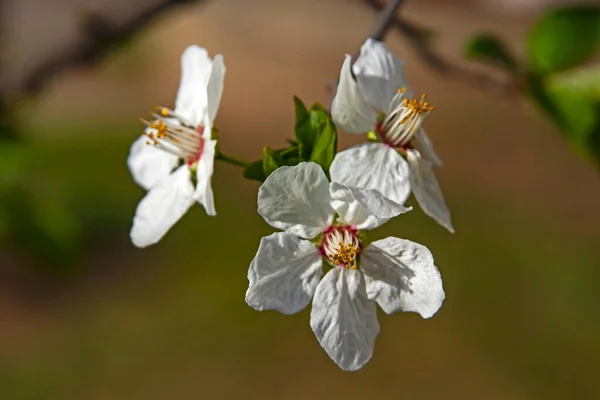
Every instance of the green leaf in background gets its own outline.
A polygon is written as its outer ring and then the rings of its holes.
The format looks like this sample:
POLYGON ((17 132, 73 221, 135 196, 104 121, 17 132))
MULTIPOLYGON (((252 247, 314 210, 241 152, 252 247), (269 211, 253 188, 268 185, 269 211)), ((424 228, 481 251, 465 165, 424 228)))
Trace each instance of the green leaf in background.
POLYGON ((600 168, 600 69, 580 69, 545 76, 531 75, 528 80, 529 95, 547 115, 559 128, 571 146, 584 155, 593 160, 600 168))
POLYGON ((323 169, 327 173, 335 155, 337 143, 337 134, 335 126, 331 120, 327 119, 324 125, 321 125, 323 129, 319 134, 311 155, 310 160, 319 164, 323 169))
POLYGON ((506 69, 513 73, 517 71, 517 63, 512 55, 506 48, 504 44, 500 39, 493 35, 488 33, 482 33, 472 38, 467 42, 465 50, 465 56, 469 59, 495 65, 506 69))
POLYGON ((600 69, 580 69, 550 76, 546 81, 546 88, 549 97, 554 104, 561 119, 563 129, 570 143, 578 150, 594 159, 598 166, 600 166, 600 69))
POLYGON ((557 88, 569 88, 570 90, 588 98, 600 101, 600 68, 579 68, 560 73, 553 74, 548 77, 548 81, 549 87, 557 88))
POLYGON ((545 14, 534 26, 529 34, 528 45, 529 60, 533 70, 541 74, 555 72, 572 67, 589 59, 597 50, 600 44, 600 7, 589 5, 581 5, 556 9, 545 14))

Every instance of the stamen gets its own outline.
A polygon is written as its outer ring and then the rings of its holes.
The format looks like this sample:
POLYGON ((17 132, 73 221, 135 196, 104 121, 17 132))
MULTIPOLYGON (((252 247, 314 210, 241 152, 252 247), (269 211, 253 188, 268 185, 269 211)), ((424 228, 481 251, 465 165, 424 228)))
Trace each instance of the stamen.
POLYGON ((378 127, 378 132, 382 137, 384 142, 396 148, 400 148, 407 147, 415 134, 428 114, 435 109, 430 103, 426 101, 427 94, 422 94, 419 100, 415 98, 411 99, 404 97, 407 90, 405 87, 398 90, 398 94, 394 98, 391 103, 392 110, 378 127))
POLYGON ((321 253, 330 260, 333 265, 353 269, 357 269, 357 257, 361 250, 361 244, 358 236, 358 232, 355 228, 348 226, 330 227, 325 233, 320 248, 321 253))
POLYGON ((198 161, 201 156, 204 145, 204 140, 202 136, 204 127, 200 126, 195 129, 188 127, 184 119, 171 110, 164 107, 155 106, 155 110, 161 114, 151 113, 154 120, 148 121, 140 118, 140 121, 148 127, 143 133, 149 140, 145 143, 154 146, 166 152, 183 159, 189 166, 198 161))

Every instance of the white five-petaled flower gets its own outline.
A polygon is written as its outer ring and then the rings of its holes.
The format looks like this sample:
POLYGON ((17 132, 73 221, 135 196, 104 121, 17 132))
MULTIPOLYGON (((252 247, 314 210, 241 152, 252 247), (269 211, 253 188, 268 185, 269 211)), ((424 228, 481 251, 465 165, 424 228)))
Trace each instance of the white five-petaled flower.
POLYGON ((127 162, 134 179, 138 184, 148 191, 137 207, 130 235, 133 243, 139 247, 146 247, 159 241, 196 201, 203 205, 208 215, 216 215, 211 184, 216 146, 217 141, 212 139, 213 122, 216 116, 222 94, 225 69, 222 56, 217 54, 212 61, 206 50, 194 45, 187 48, 181 56, 181 80, 175 103, 175 110, 170 110, 164 107, 157 107, 151 121, 142 120, 147 126, 142 136, 133 143, 127 162))
POLYGON ((371 358, 375 339, 379 332, 376 310, 377 302, 387 314, 401 310, 418 312, 423 318, 430 318, 439 309, 445 297, 440 274, 428 249, 411 241, 390 237, 364 246, 361 232, 381 225, 391 218, 409 210, 382 196, 378 191, 354 188, 328 181, 320 166, 314 163, 301 163, 293 167, 281 167, 271 174, 259 189, 258 200, 258 211, 271 226, 284 230, 261 239, 259 249, 249 268, 249 287, 246 294, 246 303, 258 310, 273 309, 285 314, 293 314, 305 308, 313 298, 310 324, 319 342, 331 358, 344 370, 358 370, 371 358), (331 268, 321 281, 324 261, 331 268))
POLYGON ((331 106, 332 118, 338 127, 350 133, 376 132, 379 143, 362 143, 339 153, 329 170, 334 181, 352 186, 379 190, 382 194, 400 204, 404 203, 412 191, 423 211, 453 233, 450 215, 438 183, 432 170, 432 166, 442 166, 441 161, 435 152, 430 140, 421 126, 426 116, 434 109, 425 99, 425 94, 419 99, 414 99, 405 82, 403 62, 396 58, 383 43, 369 39, 363 44, 358 60, 352 65, 351 56, 347 55, 342 68, 337 92, 331 106))

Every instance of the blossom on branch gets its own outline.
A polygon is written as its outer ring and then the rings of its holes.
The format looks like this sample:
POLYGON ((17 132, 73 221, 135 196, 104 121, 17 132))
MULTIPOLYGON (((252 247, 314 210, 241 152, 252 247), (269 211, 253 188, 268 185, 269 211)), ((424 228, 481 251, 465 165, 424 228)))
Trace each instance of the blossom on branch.
POLYGON ((127 162, 135 181, 148 192, 140 202, 136 210, 130 235, 134 246, 144 247, 157 243, 166 233, 187 211, 196 202, 200 203, 205 209, 208 215, 216 216, 211 181, 217 141, 212 138, 213 124, 218 110, 223 88, 225 69, 222 56, 217 54, 212 61, 204 48, 192 45, 184 51, 181 58, 181 80, 175 103, 175 109, 171 110, 165 107, 156 107, 150 121, 142 120, 147 126, 142 136, 133 143, 127 162))
POLYGON ((277 310, 284 314, 293 314, 303 309, 312 301, 310 324, 318 340, 329 356, 344 370, 356 370, 362 368, 372 356, 375 339, 379 332, 376 310, 376 303, 388 314, 398 311, 413 311, 425 318, 432 317, 440 307, 445 297, 440 274, 433 262, 433 257, 426 247, 407 240, 391 237, 366 244, 364 232, 380 226, 390 219, 409 210, 373 190, 356 188, 329 181, 319 164, 304 162, 292 167, 284 166, 272 173, 260 187, 258 195, 258 211, 270 226, 284 230, 262 238, 257 254, 251 263, 248 274, 249 284, 245 301, 256 310, 277 310), (322 279, 324 265, 330 269, 322 279))
POLYGON ((370 39, 363 44, 358 60, 352 65, 351 56, 347 55, 342 68, 337 92, 331 107, 332 118, 338 127, 350 133, 362 134, 372 132, 378 142, 363 143, 339 153, 329 170, 334 181, 352 186, 378 190, 385 196, 400 204, 404 203, 412 191, 423 211, 453 233, 450 215, 432 167, 442 165, 429 138, 421 126, 425 118, 435 108, 426 101, 426 95, 414 99, 405 82, 403 62, 396 58, 383 43, 370 39))

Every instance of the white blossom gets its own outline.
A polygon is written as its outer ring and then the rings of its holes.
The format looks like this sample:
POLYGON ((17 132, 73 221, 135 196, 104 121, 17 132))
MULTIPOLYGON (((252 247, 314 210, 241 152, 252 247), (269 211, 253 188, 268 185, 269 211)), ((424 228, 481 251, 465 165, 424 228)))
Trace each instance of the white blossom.
POLYGON ((157 243, 196 201, 205 208, 208 215, 216 216, 211 183, 217 141, 212 139, 212 130, 222 94, 225 69, 222 56, 218 55, 211 59, 205 49, 194 45, 184 51, 181 58, 181 80, 175 103, 175 109, 171 110, 165 107, 156 107, 150 121, 142 120, 147 126, 142 136, 133 143, 127 163, 135 181, 148 192, 138 205, 130 234, 133 244, 139 247, 145 247, 157 243))
POLYGON ((414 99, 405 82, 403 62, 396 58, 383 43, 368 38, 362 47, 359 57, 352 66, 351 56, 347 55, 342 68, 337 92, 332 104, 332 117, 337 126, 350 133, 360 133, 374 132, 379 142, 359 144, 340 153, 331 166, 330 173, 334 181, 352 186, 379 190, 385 196, 401 204, 405 202, 412 191, 423 211, 453 233, 450 214, 435 176, 431 167, 442 165, 429 138, 421 126, 425 118, 435 108, 426 101, 426 95, 414 99))
POLYGON ((368 244, 364 242, 364 231, 378 227, 391 218, 407 211, 404 207, 384 197, 377 190, 359 189, 336 183, 330 183, 319 165, 314 163, 301 163, 293 167, 281 167, 271 174, 259 189, 258 200, 258 211, 271 226, 284 230, 261 239, 258 251, 250 266, 248 274, 249 286, 246 295, 246 303, 258 310, 273 309, 285 314, 293 314, 303 309, 312 301, 310 324, 318 340, 329 356, 344 370, 357 370, 364 366, 372 356, 375 339, 380 331, 375 309, 378 303, 387 314, 399 311, 413 311, 425 318, 431 317, 440 308, 445 296, 440 274, 428 249, 410 241, 391 237, 368 244), (329 270, 322 279, 324 264, 329 270))

